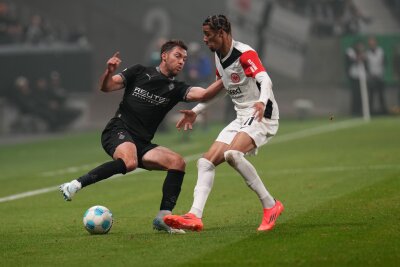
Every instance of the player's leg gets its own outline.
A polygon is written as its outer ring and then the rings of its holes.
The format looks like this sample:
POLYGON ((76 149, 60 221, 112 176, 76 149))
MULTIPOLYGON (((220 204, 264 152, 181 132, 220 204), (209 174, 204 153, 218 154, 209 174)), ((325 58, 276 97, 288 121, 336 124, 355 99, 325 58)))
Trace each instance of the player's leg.
POLYGON ((208 151, 199 159, 197 163, 198 173, 198 177, 196 185, 194 191, 194 198, 192 206, 189 212, 193 214, 198 218, 202 218, 205 205, 209 195, 213 186, 215 174, 215 168, 220 164, 225 161, 224 157, 224 153, 228 147, 228 145, 222 142, 216 141, 212 145, 208 151))
POLYGON ((205 154, 199 159, 197 163, 198 171, 198 177, 196 186, 194 192, 194 199, 193 204, 189 213, 194 214, 198 218, 202 218, 205 205, 209 194, 212 188, 214 180, 215 174, 215 167, 224 162, 225 160, 224 156, 224 152, 228 149, 229 145, 232 141, 240 127, 240 122, 237 118, 229 124, 221 131, 216 140, 205 154))
POLYGON ((164 221, 171 227, 196 231, 201 231, 203 228, 203 223, 201 219, 206 202, 213 185, 215 173, 215 167, 224 161, 223 153, 228 146, 227 144, 220 142, 215 142, 204 156, 198 160, 197 164, 198 170, 198 176, 197 183, 194 190, 194 198, 192 206, 189 213, 181 216, 177 215, 169 215, 164 217, 164 221))
POLYGON ((116 174, 124 174, 135 169, 138 165, 137 161, 137 149, 131 136, 121 121, 117 119, 113 119, 108 124, 102 134, 101 142, 104 149, 114 160, 105 163, 88 172, 88 173, 68 183, 61 185, 60 188, 65 200, 70 201, 76 192, 80 190, 81 188, 97 182, 110 177, 116 174))
POLYGON ((215 167, 225 161, 224 153, 228 147, 228 145, 233 139, 237 132, 236 128, 238 128, 240 124, 236 119, 223 129, 209 150, 197 161, 198 171, 198 177, 196 186, 194 192, 194 198, 192 206, 190 210, 187 214, 181 216, 177 215, 171 215, 164 217, 164 221, 169 225, 173 227, 181 228, 196 231, 201 231, 203 228, 202 218, 205 205, 213 185, 215 174, 215 167))
POLYGON ((277 218, 283 210, 283 205, 274 199, 265 187, 256 170, 252 164, 244 157, 245 154, 268 142, 269 139, 276 134, 278 127, 277 121, 269 121, 267 122, 264 119, 261 123, 256 121, 253 125, 248 125, 241 130, 235 137, 231 143, 227 151, 224 153, 225 159, 233 168, 239 172, 244 179, 247 185, 258 195, 264 210, 263 220, 258 230, 262 231, 272 229, 277 218))
POLYGON ((236 136, 227 150, 224 154, 226 162, 242 175, 246 183, 258 196, 262 204, 263 208, 270 208, 274 206, 275 202, 274 198, 270 194, 265 187, 256 170, 252 164, 244 157, 245 153, 257 148, 253 140, 247 133, 243 132, 239 132, 236 136))
POLYGON ((182 156, 175 152, 165 147, 157 146, 156 148, 152 149, 145 154, 142 159, 143 165, 146 169, 151 170, 166 170, 167 174, 162 187, 163 196, 161 201, 160 210, 166 210, 171 211, 175 206, 181 190, 181 187, 185 173, 186 164, 182 156))
POLYGON ((126 142, 119 145, 115 150, 113 157, 114 160, 104 163, 93 169, 86 174, 68 183, 63 184, 59 187, 66 201, 71 201, 73 196, 82 188, 98 182, 102 180, 106 179, 116 174, 124 174, 133 170, 137 168, 137 163, 136 148, 134 143, 126 142))
POLYGON ((186 164, 181 155, 165 147, 158 146, 145 153, 142 159, 142 163, 145 168, 149 170, 166 170, 167 174, 162 187, 162 198, 159 211, 156 217, 153 221, 153 227, 158 230, 165 231, 172 233, 185 233, 182 230, 171 228, 164 223, 163 217, 172 213, 172 211, 175 206, 180 193, 185 171, 186 164))

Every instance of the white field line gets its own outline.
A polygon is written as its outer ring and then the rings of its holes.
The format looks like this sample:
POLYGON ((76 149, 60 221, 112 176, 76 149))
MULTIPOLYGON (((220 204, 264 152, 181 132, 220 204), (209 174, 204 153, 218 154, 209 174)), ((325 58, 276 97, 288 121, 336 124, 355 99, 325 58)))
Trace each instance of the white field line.
POLYGON ((41 189, 30 191, 29 191, 22 193, 11 195, 6 197, 0 198, 0 203, 10 201, 28 197, 46 193, 49 192, 56 191, 58 188, 58 186, 52 186, 54 187, 49 187, 41 189))
POLYGON ((302 173, 323 173, 338 172, 361 171, 373 171, 396 170, 400 170, 400 165, 398 164, 385 164, 383 165, 372 165, 348 166, 334 166, 314 168, 306 168, 290 169, 286 169, 271 171, 267 171, 268 175, 279 175, 286 174, 286 175, 302 173))
MULTIPOLYGON (((279 136, 274 138, 275 140, 270 144, 280 143, 303 138, 311 136, 334 131, 342 129, 349 128, 365 124, 364 120, 356 119, 349 120, 330 124, 326 126, 321 126, 279 136)), ((6 202, 23 198, 29 197, 46 193, 58 190, 58 186, 49 187, 40 189, 21 193, 8 196, 0 198, 0 203, 6 202)), ((93 166, 98 166, 94 163, 80 166, 72 167, 65 169, 57 171, 50 172, 46 172, 41 175, 45 176, 49 176, 60 175, 68 173, 73 173, 77 172, 81 170, 86 170, 93 166)), ((185 157, 186 162, 190 162, 199 158, 202 154, 196 154, 185 157)), ((125 175, 131 175, 145 171, 142 169, 138 169, 134 171, 125 175)), ((327 167, 327 171, 335 171, 334 167, 327 167)), ((112 177, 113 179, 123 176, 121 175, 116 175, 112 177)), ((342 167, 343 171, 347 171, 346 167, 342 167)), ((387 168, 394 168, 390 165, 387 165, 387 168)), ((361 166, 355 168, 366 168, 361 166)))
POLYGON ((320 134, 334 131, 342 129, 349 128, 361 125, 366 123, 366 122, 360 119, 352 119, 348 120, 339 122, 334 122, 327 125, 321 126, 316 127, 303 130, 292 133, 281 135, 280 136, 278 131, 278 136, 273 138, 271 142, 271 144, 273 144, 280 143, 307 137, 320 134))

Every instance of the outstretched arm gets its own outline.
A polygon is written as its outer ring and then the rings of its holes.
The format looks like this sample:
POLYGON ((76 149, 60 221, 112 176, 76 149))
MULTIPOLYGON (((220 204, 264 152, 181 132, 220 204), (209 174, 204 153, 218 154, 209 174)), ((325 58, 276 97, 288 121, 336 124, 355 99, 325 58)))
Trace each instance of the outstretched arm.
POLYGON ((201 87, 191 87, 189 92, 186 97, 187 102, 188 101, 197 101, 202 102, 207 101, 211 99, 220 92, 223 87, 222 79, 218 79, 208 87, 205 89, 201 87))
POLYGON ((113 75, 116 70, 119 66, 121 62, 121 60, 119 57, 119 52, 116 52, 107 62, 107 68, 103 75, 101 76, 100 81, 100 90, 104 92, 109 92, 117 90, 124 88, 124 83, 122 77, 119 75, 113 75))

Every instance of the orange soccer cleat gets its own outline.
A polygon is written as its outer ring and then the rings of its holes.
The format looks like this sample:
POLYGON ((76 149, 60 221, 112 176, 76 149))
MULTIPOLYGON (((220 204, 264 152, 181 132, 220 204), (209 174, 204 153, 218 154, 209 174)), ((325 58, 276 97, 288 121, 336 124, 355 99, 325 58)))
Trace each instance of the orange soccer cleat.
POLYGON ((201 218, 195 217, 197 216, 191 213, 187 213, 187 214, 179 216, 180 215, 167 215, 163 217, 164 222, 169 226, 173 228, 180 229, 184 229, 194 231, 201 231, 203 228, 203 224, 201 218))
POLYGON ((262 222, 258 228, 257 230, 260 231, 267 231, 273 229, 274 226, 277 219, 284 209, 284 207, 280 201, 276 200, 276 201, 275 205, 271 208, 267 209, 264 209, 264 213, 263 217, 262 222))

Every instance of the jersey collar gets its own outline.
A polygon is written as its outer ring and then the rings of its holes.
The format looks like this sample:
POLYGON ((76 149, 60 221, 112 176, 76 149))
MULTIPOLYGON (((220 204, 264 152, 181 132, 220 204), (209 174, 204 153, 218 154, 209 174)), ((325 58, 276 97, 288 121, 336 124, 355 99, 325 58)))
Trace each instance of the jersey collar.
POLYGON ((223 58, 221 58, 221 54, 219 53, 217 53, 219 58, 220 58, 220 61, 223 62, 227 60, 230 56, 232 53, 234 46, 234 42, 235 42, 232 38, 232 41, 230 49, 226 56, 223 58))
POLYGON ((156 66, 156 69, 158 73, 170 80, 173 81, 175 80, 175 77, 170 78, 164 75, 161 71, 159 67, 160 66, 156 66))
POLYGON ((234 40, 232 40, 232 45, 230 50, 226 57, 223 58, 225 59, 221 59, 219 55, 218 56, 219 59, 222 67, 225 69, 234 63, 242 54, 239 50, 234 47, 234 40))

